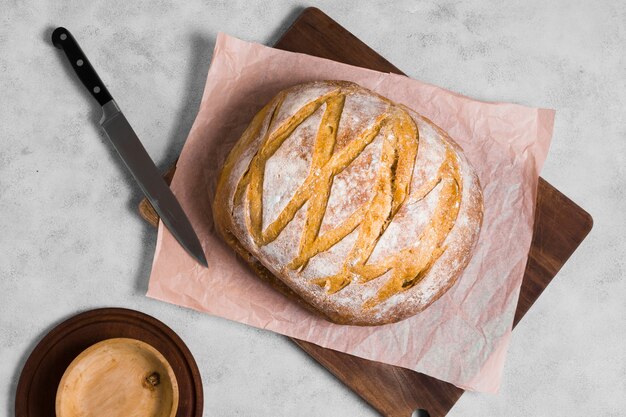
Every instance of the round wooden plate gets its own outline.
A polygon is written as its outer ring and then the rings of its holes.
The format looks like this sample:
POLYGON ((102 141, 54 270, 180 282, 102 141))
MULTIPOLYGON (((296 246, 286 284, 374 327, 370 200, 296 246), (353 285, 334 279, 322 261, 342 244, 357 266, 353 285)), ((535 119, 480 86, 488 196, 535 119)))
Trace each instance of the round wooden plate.
POLYGON ((167 326, 151 316, 132 310, 117 308, 103 308, 89 311, 76 315, 57 326, 44 337, 35 348, 26 362, 18 383, 15 406, 15 417, 49 417, 55 415, 55 404, 57 389, 65 371, 75 358, 92 345, 107 339, 120 338, 135 339, 144 342, 162 354, 174 373, 179 395, 176 417, 201 417, 203 408, 203 395, 201 378, 195 360, 182 340, 167 326))
POLYGON ((56 417, 104 416, 111 417, 174 417, 177 411, 178 401, 178 388, 174 372, 165 358, 150 345, 137 339, 123 338, 114 338, 99 342, 88 348, 75 358, 66 370, 58 386, 56 398, 56 417))

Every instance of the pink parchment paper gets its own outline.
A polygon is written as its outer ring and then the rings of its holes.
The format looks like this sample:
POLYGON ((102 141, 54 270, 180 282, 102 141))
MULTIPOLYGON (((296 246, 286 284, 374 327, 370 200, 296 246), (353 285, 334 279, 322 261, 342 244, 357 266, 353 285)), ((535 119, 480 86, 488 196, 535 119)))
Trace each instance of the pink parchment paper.
POLYGON ((531 241, 538 176, 547 154, 552 133, 554 111, 504 103, 485 103, 402 76, 368 70, 306 55, 282 51, 219 34, 198 115, 181 154, 172 186, 201 240, 209 265, 207 270, 190 258, 166 229, 160 225, 148 296, 296 338, 365 358, 408 368, 473 391, 494 392, 498 390, 524 270, 531 241), (474 256, 455 286, 421 314, 395 324, 373 327, 335 325, 308 312, 256 278, 214 232, 211 209, 218 171, 228 152, 257 111, 279 91, 298 83, 328 79, 350 80, 403 104, 426 116, 448 132, 462 147, 478 174, 484 193, 484 222, 474 256))

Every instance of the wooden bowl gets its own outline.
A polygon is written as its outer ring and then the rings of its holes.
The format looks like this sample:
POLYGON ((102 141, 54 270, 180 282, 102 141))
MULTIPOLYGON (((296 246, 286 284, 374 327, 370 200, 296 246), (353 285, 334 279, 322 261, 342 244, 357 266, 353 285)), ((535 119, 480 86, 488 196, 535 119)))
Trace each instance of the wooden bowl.
POLYGON ((128 338, 114 338, 97 343, 84 351, 69 365, 60 382, 56 397, 56 417, 104 416, 109 417, 175 417, 178 405, 178 387, 174 371, 161 353, 145 342, 128 338))
MULTIPOLYGON (((15 402, 15 417, 49 417, 55 415, 57 391, 65 374, 70 374, 70 367, 83 352, 100 342, 118 338, 133 339, 144 343, 150 347, 143 350, 143 360, 161 363, 158 355, 153 355, 152 348, 163 357, 175 376, 169 377, 171 382, 176 382, 178 399, 175 417, 202 417, 203 405, 203 395, 201 377, 195 361, 188 348, 176 333, 162 322, 141 312, 120 308, 104 308, 85 312, 70 318, 58 325, 43 337, 31 353, 22 370, 17 388, 15 402)), ((162 414, 168 417, 174 414, 162 414)), ((166 371, 161 376, 170 374, 166 371)))

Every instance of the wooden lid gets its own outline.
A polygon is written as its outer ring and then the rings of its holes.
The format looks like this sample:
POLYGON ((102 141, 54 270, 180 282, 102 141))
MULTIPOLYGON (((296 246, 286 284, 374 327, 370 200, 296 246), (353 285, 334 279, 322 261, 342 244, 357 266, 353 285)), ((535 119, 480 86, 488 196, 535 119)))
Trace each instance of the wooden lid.
POLYGON ((163 355, 147 343, 128 338, 114 338, 97 343, 84 351, 72 362, 65 372, 58 387, 56 399, 56 417, 106 416, 111 417, 175 417, 178 405, 178 387, 173 370, 163 355))

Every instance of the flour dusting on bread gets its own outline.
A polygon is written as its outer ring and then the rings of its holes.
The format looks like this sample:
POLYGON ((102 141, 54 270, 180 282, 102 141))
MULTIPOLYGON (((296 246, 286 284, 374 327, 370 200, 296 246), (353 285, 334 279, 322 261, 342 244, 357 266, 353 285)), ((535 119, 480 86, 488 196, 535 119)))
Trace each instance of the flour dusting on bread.
POLYGON ((315 311, 338 323, 361 325, 378 325, 402 320, 426 308, 452 286, 470 260, 482 223, 482 191, 476 175, 457 144, 443 131, 423 116, 355 84, 341 81, 324 81, 299 85, 278 94, 254 119, 225 162, 219 181, 214 206, 214 216, 217 228, 231 246, 247 260, 255 259, 315 311))

